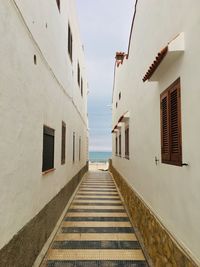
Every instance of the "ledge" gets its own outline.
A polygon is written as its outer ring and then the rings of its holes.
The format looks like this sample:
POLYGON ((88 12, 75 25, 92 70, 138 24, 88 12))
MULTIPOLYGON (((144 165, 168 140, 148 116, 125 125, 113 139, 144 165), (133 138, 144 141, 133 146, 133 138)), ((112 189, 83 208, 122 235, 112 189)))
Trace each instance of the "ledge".
POLYGON ((168 69, 169 65, 173 63, 180 55, 182 55, 185 49, 184 44, 184 33, 181 33, 178 35, 165 46, 156 56, 153 62, 149 67, 144 76, 142 80, 143 80, 144 83, 146 80, 153 81, 158 81, 161 73, 166 70, 168 69))
POLYGON ((48 170, 47 170, 43 172, 42 171, 42 175, 45 175, 52 172, 56 170, 57 169, 53 168, 48 170))

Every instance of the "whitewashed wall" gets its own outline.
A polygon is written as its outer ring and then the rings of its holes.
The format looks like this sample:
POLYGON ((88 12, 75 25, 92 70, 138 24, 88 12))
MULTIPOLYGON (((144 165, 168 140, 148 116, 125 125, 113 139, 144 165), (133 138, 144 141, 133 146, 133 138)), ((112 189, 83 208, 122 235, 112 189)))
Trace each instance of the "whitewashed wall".
MULTIPOLYGON (((130 114, 130 160, 113 156, 113 165, 127 180, 129 184, 133 187, 171 233, 189 252, 195 259, 200 261, 200 174, 199 170, 200 154, 200 145, 199 138, 200 134, 199 111, 200 88, 199 81, 200 35, 199 31, 200 19, 199 13, 200 7, 200 2, 196 0, 190 2, 186 0, 169 1, 149 0, 151 1, 139 0, 136 18, 131 39, 129 59, 124 61, 123 65, 116 69, 116 76, 113 100, 113 127, 117 122, 120 116, 128 110, 130 114), (161 163, 160 111, 160 93, 179 77, 181 78, 181 102, 182 124, 182 140, 183 162, 188 163, 189 167, 179 167, 161 163), (148 82, 143 83, 142 79, 158 52, 181 31, 185 34, 185 52, 167 68, 161 68, 159 82, 148 82), (154 160, 156 155, 160 161, 157 167, 154 160), (121 90, 122 97, 119 102, 118 95, 121 90), (118 101, 118 108, 114 107, 118 101)), ((115 151, 115 143, 113 134, 113 151, 115 151)))
POLYGON ((0 175, 0 218, 1 222, 0 231, 0 249, 56 195, 85 164, 88 158, 87 148, 87 83, 83 51, 78 29, 75 4, 73 0, 61 1, 61 12, 59 13, 55 0, 34 1, 10 0, 2 0, 0 6, 0 33, 1 37, 0 48, 0 163, 1 170, 0 175), (43 124, 55 128, 55 171, 42 176, 43 124), (66 163, 61 166, 61 131, 62 121, 66 122, 66 163), (70 23, 73 36, 73 62, 72 66, 68 53, 68 20, 70 23), (84 82, 84 94, 82 98, 77 82, 77 58, 80 63, 80 67, 84 82), (76 160, 74 165, 72 159, 72 140, 73 132, 76 132, 76 160), (80 135, 82 139, 82 149, 81 162, 78 158, 78 144, 80 135), (34 65, 33 55, 37 55, 37 65, 34 65))

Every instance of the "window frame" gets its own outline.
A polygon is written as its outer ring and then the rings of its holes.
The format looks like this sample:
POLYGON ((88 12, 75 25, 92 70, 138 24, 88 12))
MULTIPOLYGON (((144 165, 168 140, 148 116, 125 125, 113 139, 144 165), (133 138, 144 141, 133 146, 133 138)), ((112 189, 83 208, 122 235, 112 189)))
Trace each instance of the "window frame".
POLYGON ((66 124, 63 120, 62 122, 61 133, 61 164, 64 165, 66 160, 66 124))
POLYGON ((161 93, 160 98, 160 119, 161 123, 160 127, 161 131, 161 162, 167 164, 178 166, 182 166, 182 138, 181 115, 181 93, 180 78, 176 79, 168 88, 161 93), (174 96, 172 95, 176 90, 176 94, 174 96))
POLYGON ((118 137, 116 133, 115 140, 115 155, 118 156, 118 137))
POLYGON ((77 66, 77 81, 80 88, 81 77, 80 70, 80 65, 78 61, 77 66))
POLYGON ((43 145, 42 162, 42 171, 43 173, 50 172, 48 171, 54 170, 54 166, 55 148, 55 130, 52 128, 46 125, 43 125, 43 145), (52 140, 53 142, 51 152, 52 154, 48 153, 50 152, 45 150, 48 148, 49 148, 49 142, 47 146, 47 136, 52 138, 54 140, 52 140), (46 155, 51 156, 51 159, 47 159, 46 156, 46 155))
POLYGON ((122 135, 120 130, 119 137, 119 157, 123 156, 122 155, 122 135))
POLYGON ((129 124, 125 126, 125 158, 128 159, 130 158, 130 129, 129 124))
POLYGON ((81 143, 82 139, 81 141, 81 136, 79 136, 79 161, 81 161, 81 155, 82 145, 82 141, 81 143))
POLYGON ((73 61, 73 40, 71 28, 70 23, 68 23, 68 52, 71 62, 73 61))
POLYGON ((72 155, 73 159, 72 157, 73 163, 75 163, 75 159, 76 145, 76 139, 75 132, 73 132, 73 150, 72 155))
POLYGON ((83 98, 83 78, 81 76, 81 95, 83 98))

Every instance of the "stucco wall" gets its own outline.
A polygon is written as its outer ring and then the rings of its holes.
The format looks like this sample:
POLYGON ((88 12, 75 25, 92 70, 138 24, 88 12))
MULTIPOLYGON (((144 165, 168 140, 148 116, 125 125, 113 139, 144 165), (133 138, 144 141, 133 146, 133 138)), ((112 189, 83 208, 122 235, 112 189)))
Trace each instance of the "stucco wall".
POLYGON ((2 37, 0 47, 0 120, 1 124, 0 131, 0 164, 1 168, 0 179, 0 217, 1 221, 0 234, 0 249, 57 194, 86 163, 88 158, 87 153, 87 83, 85 72, 84 57, 75 12, 74 1, 61 1, 61 14, 59 12, 55 1, 24 1, 2 0, 0 11, 0 33, 2 37), (54 165, 56 170, 46 175, 42 175, 43 124, 55 129, 55 158, 54 165), (61 166, 61 131, 62 121, 66 122, 66 163, 61 166), (68 21, 70 21, 73 37, 73 64, 71 64, 68 54, 67 43, 68 21), (79 59, 82 74, 84 81, 84 95, 82 99, 77 82, 77 59, 79 59), (74 165, 72 159, 72 140, 73 132, 76 132, 76 160, 74 165), (78 158, 78 140, 80 135, 82 140, 82 149, 81 162, 78 158), (37 58, 37 65, 34 64, 34 54, 37 58))
MULTIPOLYGON (((129 58, 116 69, 115 86, 113 98, 113 126, 115 126, 120 116, 127 111, 130 111, 130 160, 113 156, 113 165, 136 191, 176 239, 195 259, 200 260, 200 216, 199 209, 200 197, 199 190, 200 186, 199 171, 200 148, 199 141, 200 128, 198 121, 199 117, 198 104, 200 96, 198 77, 200 46, 200 37, 198 33, 200 22, 199 12, 200 5, 199 1, 190 2, 183 0, 165 2, 156 0, 145 1, 139 0, 130 46, 129 58), (160 111, 160 93, 179 77, 181 78, 181 102, 182 124, 182 140, 183 162, 188 163, 189 167, 178 167, 161 163, 160 111), (185 52, 167 67, 160 66, 159 78, 157 82, 148 82, 143 83, 142 79, 158 52, 180 32, 184 32, 185 44, 185 52), (159 165, 155 164, 155 155, 160 159, 159 165), (119 102, 118 95, 121 90, 122 97, 119 102), (118 108, 114 107, 118 100, 118 108)), ((114 150, 114 138, 113 134, 113 152, 114 150)))

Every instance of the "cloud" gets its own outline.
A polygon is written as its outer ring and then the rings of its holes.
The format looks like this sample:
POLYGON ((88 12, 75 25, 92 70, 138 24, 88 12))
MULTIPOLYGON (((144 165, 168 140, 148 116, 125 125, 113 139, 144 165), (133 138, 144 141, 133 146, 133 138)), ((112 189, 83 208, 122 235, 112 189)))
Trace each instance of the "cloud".
POLYGON ((100 0, 96 1, 92 0, 77 0, 78 11, 82 40, 84 44, 88 77, 90 94, 89 95, 88 107, 90 135, 90 150, 101 151, 111 151, 111 122, 112 124, 111 110, 108 106, 111 102, 114 72, 114 59, 116 51, 127 51, 131 24, 134 6, 134 1, 130 0, 100 0))

